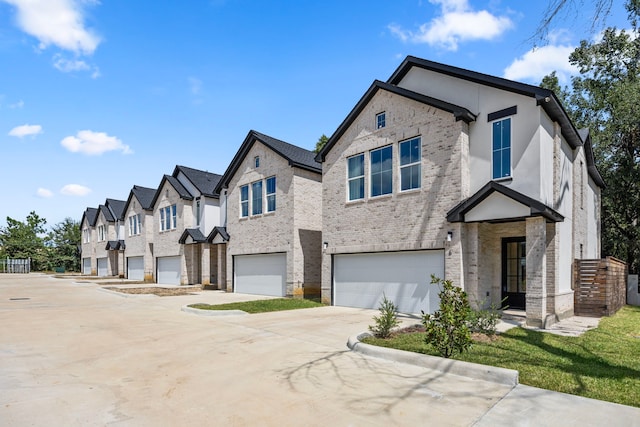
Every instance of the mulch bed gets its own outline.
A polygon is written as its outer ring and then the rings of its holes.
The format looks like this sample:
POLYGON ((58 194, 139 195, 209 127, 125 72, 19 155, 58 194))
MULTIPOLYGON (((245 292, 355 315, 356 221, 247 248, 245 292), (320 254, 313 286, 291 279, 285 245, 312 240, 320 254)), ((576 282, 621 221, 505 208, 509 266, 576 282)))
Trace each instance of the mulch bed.
MULTIPOLYGON (((425 329, 423 325, 417 324, 402 328, 397 330, 391 333, 391 338, 402 334, 413 333, 424 333, 425 329)), ((485 343, 492 342, 498 339, 497 334, 489 335, 481 333, 473 332, 471 335, 472 340, 475 342, 480 342, 485 343)))
POLYGON ((173 288, 151 287, 127 288, 105 287, 104 289, 127 294, 150 294, 160 296, 171 296, 192 295, 196 295, 193 293, 194 289, 193 288, 189 289, 173 288))

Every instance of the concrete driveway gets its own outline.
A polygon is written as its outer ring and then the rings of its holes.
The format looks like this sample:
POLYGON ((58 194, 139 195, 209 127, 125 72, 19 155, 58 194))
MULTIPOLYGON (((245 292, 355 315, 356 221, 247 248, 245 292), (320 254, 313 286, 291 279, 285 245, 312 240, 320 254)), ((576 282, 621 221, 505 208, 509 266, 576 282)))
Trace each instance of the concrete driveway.
MULTIPOLYGON (((526 393, 531 388, 512 387, 433 371, 406 364, 364 356, 346 349, 346 337, 366 330, 377 311, 331 307, 231 317, 199 316, 179 311, 183 305, 198 302, 217 303, 258 297, 211 291, 187 296, 163 297, 125 297, 102 291, 96 283, 79 283, 71 279, 58 279, 36 274, 0 276, 0 426, 63 426, 113 425, 117 426, 248 425, 274 426, 469 425, 528 425, 515 422, 509 415, 527 399, 531 399, 525 410, 535 405, 535 393, 526 393)), ((561 418, 548 418, 560 425, 561 418)), ((543 392, 540 402, 551 395, 543 392)))

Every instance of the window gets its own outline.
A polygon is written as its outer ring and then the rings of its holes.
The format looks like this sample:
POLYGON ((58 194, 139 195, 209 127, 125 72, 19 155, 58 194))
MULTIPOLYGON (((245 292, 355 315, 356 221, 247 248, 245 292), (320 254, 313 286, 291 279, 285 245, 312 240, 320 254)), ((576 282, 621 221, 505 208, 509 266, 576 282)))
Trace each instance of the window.
POLYGON ((141 218, 140 214, 135 214, 137 215, 133 215, 129 216, 129 236, 139 235, 141 232, 141 218))
POLYGON ((168 231, 174 229, 176 229, 177 225, 177 209, 175 204, 160 209, 160 231, 168 231))
POLYGON ((492 126, 493 136, 492 152, 493 170, 493 179, 498 179, 511 176, 511 118, 508 118, 494 122, 492 126))
POLYGON ((382 148, 370 151, 371 173, 371 196, 373 197, 392 193, 392 177, 393 173, 392 158, 392 146, 382 148))
POLYGON ((255 168, 259 168, 260 166, 260 158, 261 157, 257 156, 254 158, 254 162, 255 168))
POLYGON ((266 179, 266 192, 267 208, 267 212, 274 212, 276 209, 276 176, 270 177, 266 179))
POLYGON ((199 226, 201 221, 201 201, 199 197, 197 198, 196 199, 196 226, 199 226))
POLYGON ((104 225, 100 225, 99 227, 98 225, 98 241, 104 241, 105 239, 105 227, 104 225))
POLYGON ((262 181, 257 181, 251 184, 252 188, 252 215, 257 215, 262 214, 263 209, 262 206, 263 193, 262 192, 262 181))
POLYGON ((417 137, 400 143, 400 171, 401 191, 420 188, 421 174, 421 137, 417 137))
POLYGON ((90 243, 90 231, 88 228, 84 228, 83 231, 83 242, 86 243, 90 243))
POLYGON ((348 200, 364 199, 364 153, 359 155, 348 158, 348 200))
POLYGON ((385 127, 386 125, 386 117, 385 112, 383 112, 376 115, 376 129, 380 129, 385 127))
POLYGON ((240 187, 240 201, 241 213, 241 217, 248 217, 249 215, 249 185, 245 185, 240 187))

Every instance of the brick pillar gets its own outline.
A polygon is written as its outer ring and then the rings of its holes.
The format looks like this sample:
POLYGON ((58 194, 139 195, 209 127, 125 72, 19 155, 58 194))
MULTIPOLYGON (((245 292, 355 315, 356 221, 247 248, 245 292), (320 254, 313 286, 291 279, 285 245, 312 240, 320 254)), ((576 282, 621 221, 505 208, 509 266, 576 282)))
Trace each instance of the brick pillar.
POLYGON ((206 243, 201 243, 202 250, 200 255, 201 271, 201 283, 203 286, 210 285, 210 244, 206 243))
POLYGON ((219 289, 225 289, 228 293, 232 291, 231 283, 227 281, 227 256, 226 254, 227 250, 227 246, 226 242, 221 244, 217 244, 217 269, 218 285, 219 289))
POLYGON ((466 231, 466 248, 464 251, 463 264, 463 268, 465 275, 465 290, 473 307, 482 308, 477 306, 485 299, 486 290, 479 289, 478 266, 479 242, 479 236, 478 223, 469 223, 465 225, 466 231))
POLYGON ((547 310, 547 288, 546 284, 547 280, 546 243, 546 220, 542 217, 531 217, 526 219, 526 319, 527 325, 537 327, 543 327, 546 318, 547 310))

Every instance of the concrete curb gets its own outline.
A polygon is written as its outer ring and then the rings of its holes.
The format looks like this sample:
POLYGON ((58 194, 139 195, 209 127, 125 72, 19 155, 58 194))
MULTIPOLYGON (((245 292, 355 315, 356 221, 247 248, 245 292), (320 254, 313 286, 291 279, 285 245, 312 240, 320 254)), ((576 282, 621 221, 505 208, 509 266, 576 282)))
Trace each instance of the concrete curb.
POLYGON ((369 332, 365 332, 348 338, 347 345, 351 350, 370 356, 418 366, 438 371, 501 384, 508 385, 514 387, 518 384, 518 371, 514 370, 455 360, 428 355, 370 345, 361 342, 360 339, 365 337, 372 336, 369 332))
POLYGON ((106 293, 118 296, 124 298, 147 298, 151 297, 154 298, 158 298, 159 296, 158 295, 150 294, 129 294, 121 292, 114 291, 100 287, 99 286, 96 290, 100 292, 106 293))
POLYGON ((197 315, 204 316, 223 316, 242 315, 246 315, 250 313, 240 310, 204 310, 191 307, 186 305, 181 307, 181 311, 197 315))

